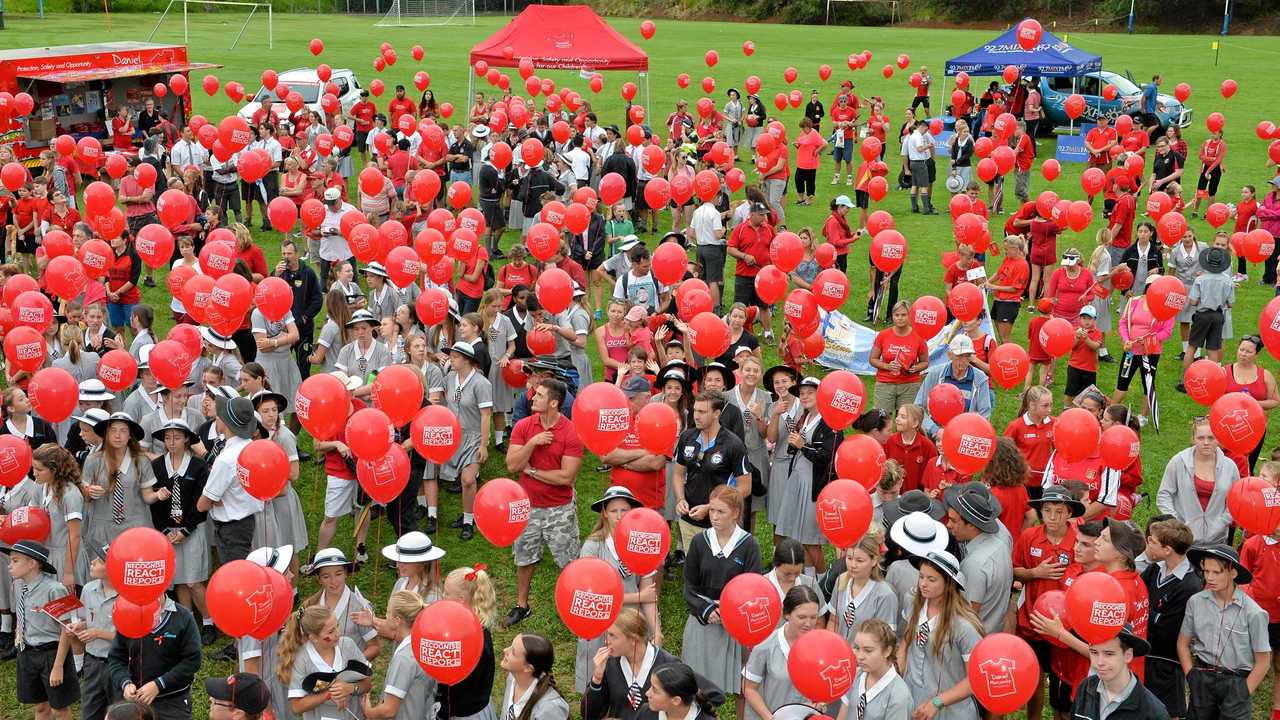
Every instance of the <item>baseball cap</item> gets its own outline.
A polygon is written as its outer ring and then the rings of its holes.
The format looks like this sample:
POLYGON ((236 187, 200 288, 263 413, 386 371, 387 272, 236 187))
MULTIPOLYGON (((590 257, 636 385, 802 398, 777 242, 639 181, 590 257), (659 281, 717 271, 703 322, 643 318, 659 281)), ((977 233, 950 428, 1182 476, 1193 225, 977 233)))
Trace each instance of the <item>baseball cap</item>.
POLYGON ((266 686, 256 674, 242 672, 226 677, 211 677, 205 679, 206 693, 213 699, 231 703, 233 707, 249 715, 257 715, 266 710, 270 703, 270 694, 266 686))
POLYGON ((850 208, 856 207, 848 195, 839 195, 834 200, 834 205, 850 208))
POLYGON ((1091 305, 1086 305, 1081 308, 1079 314, 1082 316, 1087 316, 1092 318, 1096 318, 1097 314, 1096 308, 1091 305))
POLYGON ((331 201, 339 199, 341 196, 341 191, 335 187, 329 187, 324 192, 323 196, 325 201, 331 201))
POLYGON ((975 351, 972 339, 967 335, 962 334, 953 337, 948 346, 948 352, 958 355, 967 354, 973 355, 975 351))
POLYGON ((753 202, 750 207, 750 212, 753 214, 767 214, 769 210, 768 206, 763 203, 757 202, 753 202))
POLYGON ((638 394, 651 394, 652 388, 648 380, 639 375, 631 375, 624 381, 621 389, 627 396, 638 394))

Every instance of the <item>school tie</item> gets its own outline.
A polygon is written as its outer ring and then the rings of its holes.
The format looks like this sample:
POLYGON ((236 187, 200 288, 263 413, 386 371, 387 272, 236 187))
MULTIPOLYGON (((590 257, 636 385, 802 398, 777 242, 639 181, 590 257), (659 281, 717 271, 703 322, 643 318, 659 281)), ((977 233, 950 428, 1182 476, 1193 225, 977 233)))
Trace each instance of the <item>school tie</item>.
POLYGON ((507 711, 505 715, 505 720, 515 720, 516 714, 514 707, 514 703, 507 706, 507 711))
POLYGON ((25 649, 26 645, 25 626, 26 601, 28 595, 29 587, 24 581, 20 594, 20 600, 18 610, 16 614, 16 624, 17 634, 19 638, 19 649, 25 649))
POLYGON ((125 497, 123 484, 120 481, 120 474, 117 473, 111 495, 112 505, 112 522, 116 525, 122 525, 125 521, 125 497))
POLYGON ((916 639, 918 647, 923 647, 927 644, 930 634, 930 628, 929 623, 926 621, 921 623, 918 627, 917 637, 916 639))
POLYGON ((630 705, 633 710, 638 708, 642 700, 642 691, 641 686, 636 682, 634 682, 629 686, 627 696, 630 705))
POLYGON ((181 476, 173 476, 171 479, 171 485, 170 512, 172 521, 176 524, 181 522, 183 515, 181 504, 181 490, 180 486, 181 476))
POLYGON ((854 602, 850 601, 846 607, 843 617, 846 626, 851 629, 853 628, 856 617, 856 607, 854 602))
POLYGON ((867 697, 865 693, 860 693, 856 708, 856 716, 857 720, 864 720, 866 712, 867 702, 867 697))

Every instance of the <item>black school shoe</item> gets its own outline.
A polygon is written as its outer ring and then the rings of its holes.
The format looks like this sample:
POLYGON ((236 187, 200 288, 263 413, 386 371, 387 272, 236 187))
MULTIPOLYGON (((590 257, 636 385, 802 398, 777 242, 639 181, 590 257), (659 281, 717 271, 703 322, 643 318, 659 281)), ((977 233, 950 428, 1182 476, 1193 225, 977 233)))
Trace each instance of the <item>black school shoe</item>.
POLYGON ((424 533, 430 536, 434 536, 438 529, 438 521, 437 517, 431 516, 427 516, 424 525, 424 533))
POLYGON ((521 622, 532 615, 531 608, 515 605, 510 610, 503 622, 504 627, 511 627, 521 622))
POLYGON ((217 639, 219 634, 218 631, 214 625, 210 624, 211 625, 202 625, 201 630, 201 638, 202 646, 206 647, 212 645, 217 639))
POLYGON ((462 529, 460 535, 461 540, 468 541, 474 537, 475 531, 474 523, 467 523, 462 526, 462 529))

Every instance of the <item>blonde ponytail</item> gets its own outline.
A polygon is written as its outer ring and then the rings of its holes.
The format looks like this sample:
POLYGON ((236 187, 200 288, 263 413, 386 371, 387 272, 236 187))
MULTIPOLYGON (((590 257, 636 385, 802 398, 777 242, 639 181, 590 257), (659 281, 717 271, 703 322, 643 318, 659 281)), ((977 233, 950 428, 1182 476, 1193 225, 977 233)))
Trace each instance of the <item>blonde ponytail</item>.
POLYGON ((277 678, 285 687, 291 683, 293 664, 298 652, 306 641, 306 636, 319 634, 332 615, 331 611, 321 605, 312 605, 293 612, 290 616, 279 646, 279 662, 277 668, 277 678))

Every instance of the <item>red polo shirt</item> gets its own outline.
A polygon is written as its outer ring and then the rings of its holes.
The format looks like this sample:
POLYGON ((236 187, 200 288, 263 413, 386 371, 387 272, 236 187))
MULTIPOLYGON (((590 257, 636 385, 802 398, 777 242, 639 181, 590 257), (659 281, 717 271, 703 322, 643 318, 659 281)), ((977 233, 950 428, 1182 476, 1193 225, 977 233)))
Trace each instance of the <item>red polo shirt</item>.
POLYGON ((972 479, 972 475, 964 474, 958 471, 954 466, 942 467, 942 457, 940 456, 926 465, 921 481, 922 489, 932 497, 940 498, 947 487, 954 485, 968 482, 972 479))
MULTIPOLYGON (((530 457, 529 466, 538 470, 560 470, 561 458, 565 456, 582 458, 584 446, 571 422, 562 415, 551 429, 553 436, 552 442, 534 449, 530 457)), ((557 507, 573 502, 574 490, 572 485, 551 485, 522 472, 518 481, 529 495, 531 506, 535 508, 557 507)), ((511 445, 525 445, 532 437, 544 431, 540 415, 535 414, 521 420, 513 427, 510 441, 511 445)))
MULTIPOLYGON (((634 471, 623 467, 615 467, 610 471, 611 483, 628 488, 645 507, 661 512, 665 502, 665 467, 655 471, 647 472, 634 471)), ((631 429, 618 446, 621 450, 642 450, 637 426, 634 420, 631 429)))
MULTIPOLYGON (((1074 549, 1077 533, 1075 525, 1068 524, 1067 532, 1062 541, 1055 544, 1047 539, 1044 526, 1040 525, 1025 529, 1018 535, 1014 545, 1012 560, 1014 568, 1031 569, 1052 558, 1068 567, 1074 562, 1074 549)), ((1051 590, 1064 590, 1062 580, 1035 579, 1024 582, 1023 599, 1017 610, 1017 631, 1019 636, 1029 640, 1044 639, 1031 627, 1030 614, 1040 595, 1051 590)))
POLYGON ((903 439, 901 432, 896 432, 890 436, 884 446, 886 458, 896 460, 904 469, 904 479, 901 492, 920 489, 925 468, 938 454, 936 447, 930 439, 921 431, 917 432, 912 442, 906 443, 903 439))
POLYGON ((416 110, 416 104, 407 98, 393 98, 388 105, 388 113, 389 127, 398 128, 397 122, 400 117, 405 114, 414 115, 416 110))
POLYGON ((735 275, 741 277, 755 277, 763 265, 770 263, 769 249, 774 236, 773 228, 766 222, 762 223, 758 228, 752 227, 749 221, 740 223, 731 232, 728 241, 728 246, 735 248, 744 253, 752 256, 758 264, 750 265, 741 260, 736 261, 735 275))
POLYGON ((1242 564, 1251 571, 1253 578, 1251 584, 1242 587, 1268 614, 1270 623, 1280 622, 1280 543, 1270 541, 1268 536, 1252 535, 1245 540, 1241 549, 1240 556, 1242 564))
POLYGON ((1132 192, 1118 196, 1112 210, 1108 224, 1118 226, 1111 242, 1111 247, 1122 248, 1128 248, 1132 243, 1133 224, 1136 210, 1136 201, 1132 192))
POLYGON ((1004 430, 1003 435, 1013 440, 1018 449, 1026 459, 1030 476, 1028 482, 1039 487, 1042 483, 1044 472, 1054 448, 1053 440, 1056 418, 1050 416, 1040 423, 1032 425, 1027 415, 1023 414, 1009 423, 1004 430))

